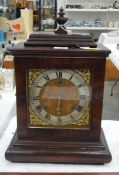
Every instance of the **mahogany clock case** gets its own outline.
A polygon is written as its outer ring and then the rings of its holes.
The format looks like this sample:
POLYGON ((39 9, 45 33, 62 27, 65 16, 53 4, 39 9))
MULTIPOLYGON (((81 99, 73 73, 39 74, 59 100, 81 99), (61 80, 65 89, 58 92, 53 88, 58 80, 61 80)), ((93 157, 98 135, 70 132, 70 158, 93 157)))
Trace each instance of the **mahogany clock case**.
POLYGON ((102 112, 103 96, 104 82, 105 64, 106 58, 109 54, 111 52, 102 46, 98 46, 99 49, 91 49, 87 50, 75 47, 73 47, 66 49, 55 49, 51 46, 38 46, 38 42, 34 47, 34 44, 24 46, 24 44, 20 44, 9 49, 14 56, 15 75, 16 81, 17 112, 17 129, 15 135, 12 140, 5 154, 7 160, 15 162, 36 162, 59 163, 72 163, 99 164, 103 164, 111 161, 111 156, 110 152, 106 143, 105 137, 101 128, 101 120, 102 112), (90 73, 90 79, 89 84, 91 88, 91 97, 89 117, 89 125, 86 127, 79 127, 75 125, 75 127, 55 126, 45 126, 34 127, 29 124, 29 89, 28 85, 29 77, 29 70, 37 70, 41 69, 46 70, 58 69, 79 70, 88 70, 90 73))

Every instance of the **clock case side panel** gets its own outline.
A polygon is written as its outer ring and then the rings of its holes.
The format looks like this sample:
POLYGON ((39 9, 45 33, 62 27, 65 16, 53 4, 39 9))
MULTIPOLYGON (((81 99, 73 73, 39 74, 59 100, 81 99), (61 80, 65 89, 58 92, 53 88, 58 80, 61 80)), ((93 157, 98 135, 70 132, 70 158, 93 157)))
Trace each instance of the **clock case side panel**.
POLYGON ((30 138, 37 139, 35 138, 50 140, 65 140, 80 141, 78 140, 87 141, 89 140, 94 141, 99 141, 100 137, 100 132, 101 130, 100 123, 102 111, 103 88, 104 86, 104 74, 102 70, 103 69, 104 71, 105 57, 104 59, 96 58, 91 60, 90 58, 61 57, 45 56, 33 56, 35 57, 27 56, 23 56, 25 57, 16 58, 15 61, 15 66, 16 82, 17 90, 16 88, 17 102, 17 122, 18 124, 17 129, 17 133, 19 138, 30 138), (28 91, 27 87, 28 79, 28 73, 29 69, 41 69, 39 68, 46 69, 51 69, 55 68, 56 69, 60 68, 69 69, 89 69, 91 72, 91 76, 92 98, 91 103, 90 118, 90 126, 88 129, 68 128, 35 128, 29 127, 28 122, 28 91))
POLYGON ((24 57, 20 57, 16 56, 14 58, 15 75, 16 89, 16 102, 17 118, 17 132, 20 133, 22 132, 22 135, 27 135, 27 129, 26 131, 27 121, 27 99, 28 99, 27 95, 27 91, 26 86, 27 86, 26 75, 27 66, 24 61, 24 57))
POLYGON ((90 129, 95 132, 91 132, 95 135, 94 137, 100 138, 101 128, 102 113, 103 107, 103 100, 104 88, 105 72, 105 68, 106 60, 104 57, 103 59, 99 61, 99 59, 97 62, 94 67, 92 74, 92 80, 91 84, 92 88, 92 99, 91 103, 92 107, 91 114, 92 118, 91 116, 91 127, 90 129))

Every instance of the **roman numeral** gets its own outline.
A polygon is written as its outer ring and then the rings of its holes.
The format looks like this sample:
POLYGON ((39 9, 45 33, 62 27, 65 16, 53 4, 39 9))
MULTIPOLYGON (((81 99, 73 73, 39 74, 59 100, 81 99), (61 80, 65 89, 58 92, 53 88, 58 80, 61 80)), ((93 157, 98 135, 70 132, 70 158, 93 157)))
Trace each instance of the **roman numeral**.
POLYGON ((86 83, 86 82, 80 84, 76 87, 80 88, 83 87, 86 83))
POLYGON ((72 76, 69 78, 70 81, 73 77, 73 75, 70 75, 72 76))
POLYGON ((74 118, 71 114, 70 118, 73 120, 74 118))
POLYGON ((60 117, 58 117, 57 122, 60 124, 62 121, 60 117))
POLYGON ((50 114, 46 114, 45 116, 46 120, 50 120, 51 116, 50 114))
POLYGON ((37 85, 37 86, 34 87, 41 88, 43 87, 37 85))
POLYGON ((83 107, 79 105, 78 105, 74 107, 75 110, 79 112, 82 112, 83 111, 83 107))
POLYGON ((62 78, 62 71, 59 71, 57 72, 56 73, 57 78, 62 78))
POLYGON ((33 100, 39 100, 39 96, 35 96, 37 97, 33 97, 33 100))
POLYGON ((41 105, 37 105, 39 106, 36 106, 36 110, 40 113, 42 110, 43 109, 41 105))
POLYGON ((80 95, 80 100, 85 100, 86 99, 86 95, 80 95))
POLYGON ((47 75, 48 74, 44 75, 44 77, 46 80, 50 80, 49 76, 47 75))

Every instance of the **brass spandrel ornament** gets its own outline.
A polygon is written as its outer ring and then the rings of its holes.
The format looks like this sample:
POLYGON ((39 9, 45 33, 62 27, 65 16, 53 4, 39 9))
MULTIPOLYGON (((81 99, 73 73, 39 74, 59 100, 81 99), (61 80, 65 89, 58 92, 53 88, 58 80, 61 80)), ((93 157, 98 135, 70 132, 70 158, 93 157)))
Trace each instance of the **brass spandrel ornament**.
POLYGON ((41 69, 31 69, 28 74, 29 83, 29 87, 31 87, 31 85, 34 79, 42 72, 44 71, 41 69))

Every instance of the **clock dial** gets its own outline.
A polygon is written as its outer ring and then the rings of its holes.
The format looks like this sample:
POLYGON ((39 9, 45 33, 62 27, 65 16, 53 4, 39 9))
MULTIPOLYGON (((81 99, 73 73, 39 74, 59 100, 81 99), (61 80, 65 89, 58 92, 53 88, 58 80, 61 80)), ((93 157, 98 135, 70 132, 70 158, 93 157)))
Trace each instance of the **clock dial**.
POLYGON ((35 115, 44 122, 49 125, 56 125, 54 126, 61 125, 70 125, 78 121, 88 110, 89 112, 90 94, 90 90, 89 86, 84 78, 80 75, 79 71, 75 70, 61 69, 62 70, 52 69, 50 70, 44 70, 40 71, 31 83, 30 88, 29 94, 30 100, 30 108, 31 110, 33 115, 35 115))

